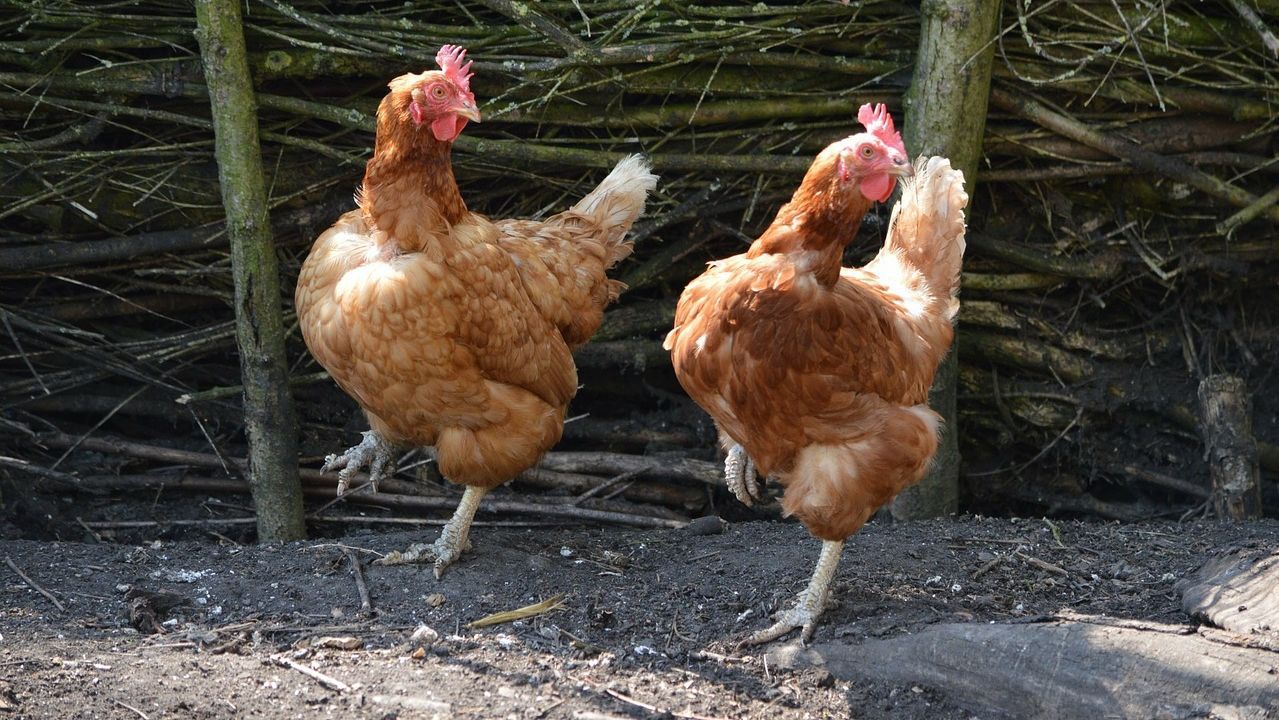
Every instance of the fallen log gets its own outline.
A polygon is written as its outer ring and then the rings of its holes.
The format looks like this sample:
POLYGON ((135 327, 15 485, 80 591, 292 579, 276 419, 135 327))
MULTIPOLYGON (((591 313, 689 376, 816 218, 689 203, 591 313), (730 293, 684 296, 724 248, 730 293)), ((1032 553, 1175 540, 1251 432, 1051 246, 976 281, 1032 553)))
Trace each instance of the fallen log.
POLYGON ((1175 589, 1182 595, 1182 608, 1187 614, 1202 618, 1220 628, 1247 636, 1254 636, 1270 649, 1279 652, 1279 577, 1279 551, 1264 547, 1260 552, 1247 550, 1229 553, 1210 560, 1194 573, 1178 582, 1175 589))
POLYGON ((1037 624, 938 624, 914 634, 856 644, 824 643, 803 651, 792 645, 774 650, 768 657, 773 666, 824 666, 832 675, 845 679, 867 679, 899 685, 925 685, 943 692, 949 700, 983 717, 1085 720, 1100 718, 1157 718, 1182 719, 1212 717, 1262 718, 1279 706, 1279 684, 1274 680, 1275 654, 1200 637, 1189 627, 1072 615, 1037 624))

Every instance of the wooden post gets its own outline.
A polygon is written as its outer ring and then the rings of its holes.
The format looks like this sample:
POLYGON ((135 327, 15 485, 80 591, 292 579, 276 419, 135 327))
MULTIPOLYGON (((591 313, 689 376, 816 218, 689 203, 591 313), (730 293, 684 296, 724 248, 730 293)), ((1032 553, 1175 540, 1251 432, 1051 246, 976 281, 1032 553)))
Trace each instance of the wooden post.
POLYGON ((1257 445, 1252 431, 1250 398, 1241 378, 1230 375, 1213 375, 1202 380, 1198 388, 1201 429, 1210 469, 1215 509, 1220 518, 1239 521, 1262 518, 1262 512, 1257 445))
POLYGON ((296 419, 288 384, 277 260, 271 235, 261 163, 255 98, 248 68, 239 0, 197 0, 197 38, 200 44, 211 103, 221 193, 231 247, 235 293, 237 338, 244 389, 244 414, 249 446, 249 478, 256 509, 259 541, 285 541, 305 538, 301 485, 298 477, 296 419))
MULTIPOLYGON (((912 158, 921 154, 946 156, 965 176, 965 190, 975 199, 973 188, 980 157, 986 117, 995 37, 1002 3, 997 0, 924 0, 921 6, 922 22, 920 41, 912 84, 905 98, 904 141, 912 158)), ((956 386, 959 348, 955 345, 938 370, 930 396, 930 405, 943 417, 946 424, 938 451, 926 479, 900 494, 890 506, 894 519, 916 519, 956 513, 957 509, 959 457, 956 427, 956 386)))

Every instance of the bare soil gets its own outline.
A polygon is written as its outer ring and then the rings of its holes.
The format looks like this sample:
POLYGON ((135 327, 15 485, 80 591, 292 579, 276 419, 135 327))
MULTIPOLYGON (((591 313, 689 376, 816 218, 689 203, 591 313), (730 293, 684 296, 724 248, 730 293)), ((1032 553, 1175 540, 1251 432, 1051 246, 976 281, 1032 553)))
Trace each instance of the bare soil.
MULTIPOLYGON (((930 688, 841 681, 821 669, 782 670, 768 663, 767 648, 738 648, 734 641, 760 627, 806 583, 819 544, 795 523, 756 521, 691 530, 642 530, 600 527, 475 527, 474 550, 437 581, 430 567, 371 565, 379 555, 434 536, 437 530, 343 527, 338 536, 279 546, 242 545, 204 529, 164 532, 155 528, 90 535, 76 542, 23 539, 14 524, 0 523, 0 555, 13 563, 0 568, 0 717, 25 718, 397 718, 466 717, 487 718, 892 718, 942 720, 974 717, 962 703, 930 688), (531 618, 482 628, 467 628, 474 619, 563 595, 562 607, 531 618), (346 550, 359 558, 373 610, 362 613, 360 592, 346 550), (63 611, 19 576, 15 567, 62 605, 63 611)), ((1279 524, 1152 523, 1135 525, 966 517, 918 523, 873 522, 848 544, 834 589, 838 604, 827 612, 816 639, 855 642, 917 631, 932 623, 1024 620, 1063 611, 1188 625, 1173 584, 1219 550, 1279 542, 1279 524)))

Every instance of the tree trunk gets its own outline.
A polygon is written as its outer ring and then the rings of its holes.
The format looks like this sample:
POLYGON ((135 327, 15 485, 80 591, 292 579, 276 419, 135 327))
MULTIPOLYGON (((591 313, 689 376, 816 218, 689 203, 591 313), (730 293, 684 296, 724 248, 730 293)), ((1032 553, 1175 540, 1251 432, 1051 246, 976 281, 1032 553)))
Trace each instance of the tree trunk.
MULTIPOLYGON (((906 115, 903 134, 908 151, 913 155, 943 155, 964 174, 966 189, 973 198, 973 185, 981 153, 989 91, 994 39, 1002 3, 983 0, 925 0, 921 8, 923 19, 915 71, 910 89, 904 99, 906 115)), ((939 448, 928 474, 919 484, 902 492, 891 505, 892 516, 898 519, 918 519, 957 512, 959 456, 956 421, 956 384, 959 348, 957 342, 938 370, 930 396, 930 404, 946 421, 939 448)))
POLYGON ((197 36, 201 49, 210 96, 221 192, 231 250, 235 292, 237 338, 244 389, 245 426, 249 444, 249 476, 257 514, 258 537, 262 541, 285 541, 305 538, 301 485, 298 478, 296 421, 288 381, 277 261, 270 229, 259 142, 255 99, 247 63, 240 7, 238 0, 197 0, 197 36))
POLYGON ((1238 377, 1230 375, 1214 375, 1203 379, 1198 388, 1202 434, 1210 467, 1215 509, 1220 518, 1238 521, 1262 518, 1262 511, 1257 444, 1252 431, 1250 399, 1243 381, 1238 377))

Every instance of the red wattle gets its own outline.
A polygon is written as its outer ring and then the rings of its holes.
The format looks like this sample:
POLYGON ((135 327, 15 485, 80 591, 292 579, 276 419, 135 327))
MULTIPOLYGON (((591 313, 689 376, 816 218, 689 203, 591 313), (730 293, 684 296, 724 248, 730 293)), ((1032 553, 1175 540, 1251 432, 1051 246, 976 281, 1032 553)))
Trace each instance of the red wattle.
POLYGON ((865 177, 860 184, 861 193, 868 199, 877 202, 884 202, 889 198, 893 190, 894 184, 894 179, 889 174, 876 174, 865 177))
POLYGON ((461 133, 468 121, 467 119, 450 113, 441 116, 431 123, 431 129, 436 139, 442 142, 450 142, 456 139, 461 133))

